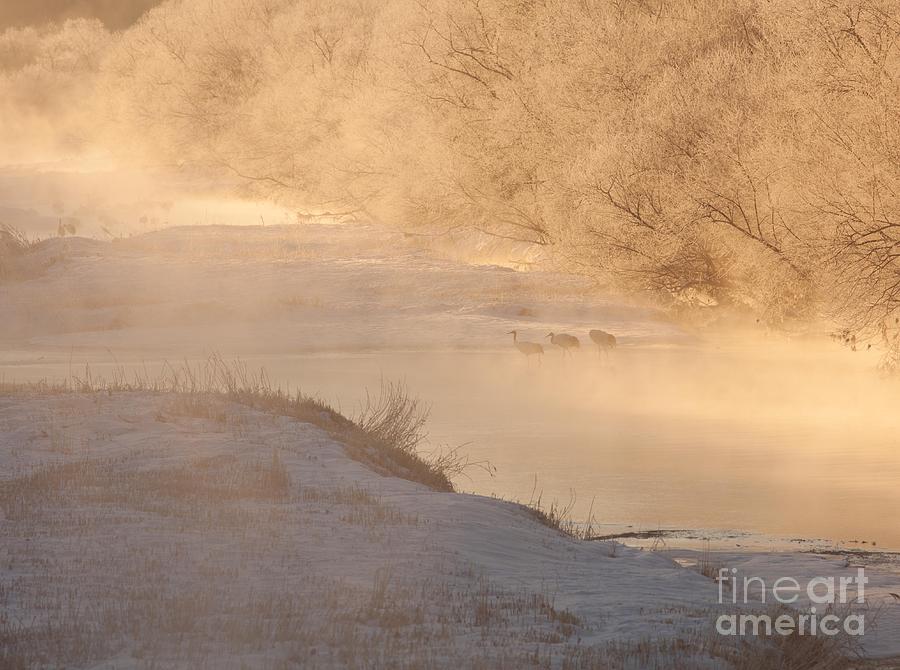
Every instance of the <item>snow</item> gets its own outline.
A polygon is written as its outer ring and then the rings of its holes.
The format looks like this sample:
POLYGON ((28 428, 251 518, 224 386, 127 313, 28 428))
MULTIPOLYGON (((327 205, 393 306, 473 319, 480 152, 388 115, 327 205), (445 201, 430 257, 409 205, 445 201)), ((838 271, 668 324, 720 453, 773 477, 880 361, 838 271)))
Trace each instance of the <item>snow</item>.
MULTIPOLYGON (((87 373, 109 377, 119 369, 156 372, 165 362, 203 359, 212 352, 266 369, 273 381, 315 394, 352 413, 381 378, 406 379, 411 391, 433 407, 429 426, 435 444, 463 445, 475 460, 488 460, 498 468, 496 479, 474 471, 461 485, 472 491, 526 500, 535 489, 564 503, 576 489, 575 517, 586 518, 593 499, 605 532, 682 527, 703 538, 749 532, 765 535, 758 544, 793 548, 792 538, 823 538, 826 545, 900 547, 900 531, 870 512, 900 504, 897 396, 875 373, 876 352, 850 352, 820 341, 785 342, 772 338, 736 346, 682 329, 656 311, 599 291, 583 278, 549 272, 513 271, 524 250, 488 240, 450 240, 408 235, 373 224, 308 224, 299 225, 181 227, 105 241, 77 238, 49 239, 39 244, 29 259, 43 272, 31 280, 0 283, 0 380, 58 380, 87 373), (616 334, 620 345, 609 360, 596 357, 586 333, 597 326, 616 334), (506 333, 516 328, 523 340, 545 343, 544 365, 525 362, 506 333), (544 337, 549 331, 577 333, 584 343, 577 356, 564 358, 544 337), (815 508, 799 503, 828 490, 815 508)), ((732 544, 746 545, 758 540, 742 537, 732 544)))
MULTIPOLYGON (((718 537, 702 528, 725 527, 711 553, 648 542, 580 542, 539 524, 521 506, 480 495, 440 493, 368 470, 319 428, 228 403, 207 419, 190 416, 174 397, 152 394, 0 396, 0 634, 22 654, 56 649, 70 665, 220 667, 372 665, 472 665, 482 658, 511 667, 609 662, 615 667, 666 666, 665 638, 708 642, 719 607, 716 583, 685 566, 707 560, 766 578, 852 575, 864 563, 872 580, 868 593, 878 621, 863 643, 869 656, 900 655, 900 582, 895 554, 843 550, 897 538, 891 517, 871 512, 896 506, 895 400, 872 384, 865 351, 842 367, 822 366, 821 351, 802 347, 803 363, 777 378, 785 359, 775 342, 743 359, 724 357, 653 310, 597 293, 585 279, 549 272, 520 272, 522 250, 480 241, 474 247, 415 238, 371 224, 284 226, 174 228, 105 242, 82 238, 46 239, 30 255, 39 277, 0 284, 0 381, 59 379, 75 374, 159 366, 160 361, 203 358, 212 350, 265 366, 275 378, 352 407, 370 382, 400 370, 432 406, 436 443, 472 441, 466 450, 501 467, 497 479, 475 477, 463 486, 527 500, 537 470, 548 501, 577 486, 585 508, 596 493, 602 532, 677 527, 690 539, 718 537), (228 489, 270 466, 274 449, 290 478, 290 499, 271 500, 255 489, 225 500, 194 499, 210 482, 228 489), (541 368, 522 361, 506 332, 515 328, 525 340, 540 341, 549 330, 579 333, 585 350, 569 362, 550 349, 541 368), (759 518, 826 538, 821 543, 778 542, 778 547, 837 547, 837 554, 771 550, 772 536, 745 533, 759 518), (585 334, 596 326, 617 334, 620 346, 611 364, 594 357, 585 334), (22 479, 53 464, 75 468, 26 486, 22 479), (855 470, 831 467, 845 463, 850 444, 855 470), (831 485, 815 468, 838 472, 831 485), (720 416, 725 404, 743 413, 720 416)), ((680 661, 696 668, 723 664, 700 654, 680 661)))
MULTIPOLYGON (((178 228, 103 243, 79 238, 52 239, 39 245, 33 262, 49 267, 42 279, 0 289, 0 312, 7 315, 0 340, 34 349, 103 349, 184 356, 202 351, 212 340, 222 351, 239 351, 243 354, 364 351, 391 349, 497 349, 507 343, 503 333, 517 327, 538 339, 554 328, 593 327, 598 319, 618 333, 622 344, 683 341, 689 338, 655 312, 606 299, 585 299, 586 280, 559 274, 517 272, 494 265, 470 265, 451 260, 446 249, 421 250, 421 240, 373 225, 310 225, 235 227, 214 226, 178 228)), ((497 251, 498 260, 509 256, 497 251)))
MULTIPOLYGON (((715 582, 681 565, 698 554, 653 552, 606 542, 576 540, 538 523, 521 506, 483 496, 434 492, 409 481, 375 473, 349 457, 342 446, 318 427, 214 399, 210 418, 196 418, 175 395, 141 393, 34 395, 0 395, 0 631, 13 653, 36 648, 52 661, 53 653, 68 654, 69 664, 98 667, 193 667, 470 666, 478 662, 525 667, 598 657, 644 668, 638 649, 650 641, 711 635, 718 594, 715 582), (289 495, 270 499, 256 488, 230 498, 196 492, 197 482, 216 484, 226 490, 247 473, 267 472, 275 455, 289 476, 289 495), (76 469, 58 479, 22 479, 64 464, 76 469), (191 477, 191 490, 174 487, 181 476, 191 477), (631 651, 614 652, 608 643, 633 644, 631 651)), ((798 554, 716 554, 723 564, 766 577, 850 574, 843 559, 798 554)), ((900 579, 888 566, 870 566, 870 602, 884 604, 876 630, 866 635, 866 652, 882 656, 900 653, 900 606, 890 604, 900 579)), ((700 653, 694 667, 724 667, 700 653)), ((665 667, 666 655, 659 651, 653 662, 665 667)))

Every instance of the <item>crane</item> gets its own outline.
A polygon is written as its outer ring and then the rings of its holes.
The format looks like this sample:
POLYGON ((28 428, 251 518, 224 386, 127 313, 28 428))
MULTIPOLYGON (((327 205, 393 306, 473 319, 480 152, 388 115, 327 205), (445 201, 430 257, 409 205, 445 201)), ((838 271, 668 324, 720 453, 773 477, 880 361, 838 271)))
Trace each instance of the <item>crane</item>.
POLYGON ((514 344, 518 350, 526 356, 526 360, 530 360, 531 355, 537 355, 538 364, 540 365, 544 351, 542 344, 531 342, 518 340, 518 334, 516 330, 513 330, 506 334, 512 334, 514 344))
POLYGON ((604 353, 608 356, 609 350, 617 346, 617 341, 615 336, 610 333, 597 329, 593 329, 589 331, 589 338, 597 345, 598 351, 598 356, 604 353))
POLYGON ((550 339, 551 343, 562 348, 565 353, 571 354, 571 349, 576 349, 580 347, 580 342, 577 337, 564 333, 556 334, 552 332, 545 336, 550 339))

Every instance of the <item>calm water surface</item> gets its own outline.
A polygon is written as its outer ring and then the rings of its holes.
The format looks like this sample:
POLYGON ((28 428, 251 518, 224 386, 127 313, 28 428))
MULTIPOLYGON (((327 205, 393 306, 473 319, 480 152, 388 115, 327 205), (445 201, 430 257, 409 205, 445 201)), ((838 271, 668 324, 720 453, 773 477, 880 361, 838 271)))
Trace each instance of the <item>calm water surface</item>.
MULTIPOLYGON (((432 408, 429 425, 431 445, 461 445, 473 460, 487 460, 497 469, 493 477, 475 467, 459 483, 461 489, 527 501, 540 493, 544 503, 574 501, 573 515, 586 519, 590 509, 601 524, 630 525, 635 530, 665 528, 740 530, 779 536, 877 544, 878 548, 900 549, 900 415, 897 411, 900 387, 876 375, 873 359, 822 346, 776 345, 750 348, 619 349, 608 362, 587 351, 568 359, 548 353, 542 366, 529 365, 515 352, 388 352, 286 356, 243 357, 252 366, 264 366, 274 381, 317 395, 351 416, 359 410, 366 388, 376 391, 382 378, 401 379, 432 408)), ((32 351, 29 364, 4 365, 5 377, 19 379, 64 376, 67 369, 50 355, 37 362, 32 351)), ((98 375, 108 371, 109 355, 97 354, 91 366, 98 375)))

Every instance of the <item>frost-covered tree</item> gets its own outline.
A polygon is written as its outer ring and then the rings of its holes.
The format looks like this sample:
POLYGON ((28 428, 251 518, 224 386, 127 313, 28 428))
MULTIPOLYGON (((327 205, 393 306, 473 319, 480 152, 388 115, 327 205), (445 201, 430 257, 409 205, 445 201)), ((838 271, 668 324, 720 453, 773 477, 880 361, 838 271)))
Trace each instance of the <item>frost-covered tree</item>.
POLYGON ((580 0, 225 0, 164 2, 127 31, 110 35, 98 25, 82 22, 45 30, 8 32, 0 36, 0 85, 8 92, 4 109, 20 109, 16 96, 62 100, 73 78, 90 82, 90 94, 63 128, 78 128, 125 158, 146 157, 229 177, 253 193, 288 203, 304 214, 370 218, 435 234, 470 230, 538 248, 544 261, 674 305, 729 305, 778 324, 824 316, 863 336, 888 340, 900 301, 899 94, 900 9, 888 0, 580 0))

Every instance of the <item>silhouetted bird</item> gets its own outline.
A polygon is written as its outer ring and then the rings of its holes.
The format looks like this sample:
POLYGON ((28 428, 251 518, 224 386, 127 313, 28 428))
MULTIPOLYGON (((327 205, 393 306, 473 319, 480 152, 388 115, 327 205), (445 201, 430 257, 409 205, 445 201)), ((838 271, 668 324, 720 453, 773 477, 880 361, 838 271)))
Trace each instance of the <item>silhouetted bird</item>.
POLYGON ((525 355, 528 361, 532 355, 537 355, 538 364, 540 364, 544 350, 541 344, 527 341, 517 341, 517 330, 513 330, 506 334, 512 334, 514 343, 517 349, 525 355))
POLYGON ((617 346, 617 341, 615 336, 602 330, 597 329, 589 330, 589 338, 597 345, 598 351, 598 356, 602 353, 608 354, 609 350, 617 346))
POLYGON ((551 332, 546 336, 550 339, 551 343, 562 348, 565 353, 571 354, 571 349, 576 349, 580 347, 580 343, 577 337, 565 333, 557 334, 551 332))

